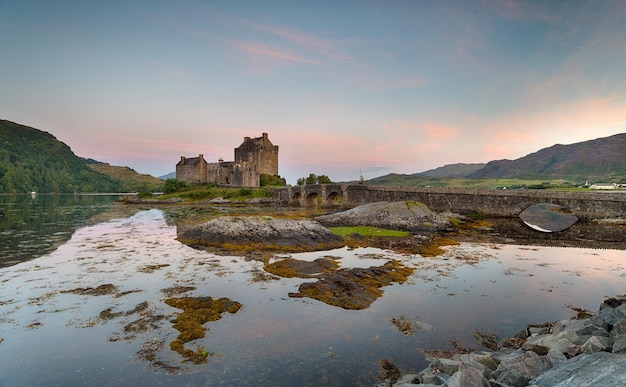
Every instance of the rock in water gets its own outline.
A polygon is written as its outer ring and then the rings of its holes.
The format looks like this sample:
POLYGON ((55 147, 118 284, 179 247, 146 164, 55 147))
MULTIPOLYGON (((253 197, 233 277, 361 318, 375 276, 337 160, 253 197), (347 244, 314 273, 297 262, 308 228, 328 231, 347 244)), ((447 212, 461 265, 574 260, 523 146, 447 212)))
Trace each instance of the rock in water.
POLYGON ((262 217, 248 216, 224 216, 196 226, 179 233, 178 240, 186 244, 194 246, 204 246, 215 247, 237 252, 260 251, 280 251, 291 252, 325 250, 341 247, 345 245, 344 239, 336 235, 316 221, 308 220, 278 219, 266 216, 262 217))
POLYGON ((563 207, 559 205, 547 203, 539 203, 527 208, 519 214, 520 219, 528 226, 533 229, 542 232, 557 232, 562 231, 570 227, 578 221, 578 217, 572 214, 563 207))
POLYGON ((315 218, 323 224, 331 226, 354 226, 365 225, 389 229, 413 231, 433 231, 446 229, 450 224, 447 218, 434 213, 423 203, 412 201, 403 201, 399 202, 378 202, 362 205, 349 210, 333 214, 323 215, 315 218))

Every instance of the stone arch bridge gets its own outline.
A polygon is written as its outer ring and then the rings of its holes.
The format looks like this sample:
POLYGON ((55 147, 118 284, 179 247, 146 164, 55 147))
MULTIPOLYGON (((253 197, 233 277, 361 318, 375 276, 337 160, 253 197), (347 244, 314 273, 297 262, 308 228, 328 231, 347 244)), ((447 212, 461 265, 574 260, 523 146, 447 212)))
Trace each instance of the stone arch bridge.
POLYGON ((626 192, 602 192, 598 191, 580 192, 564 192, 548 190, 509 190, 446 188, 427 188, 380 186, 371 186, 360 184, 323 184, 319 185, 290 186, 271 189, 275 199, 284 204, 295 206, 308 206, 350 208, 363 204, 380 201, 402 201, 409 200, 422 202, 432 210, 438 212, 452 212, 463 213, 476 212, 491 216, 500 216, 507 217, 516 216, 527 207, 539 203, 550 203, 560 205, 568 209, 582 219, 590 220, 595 219, 626 218, 626 192))

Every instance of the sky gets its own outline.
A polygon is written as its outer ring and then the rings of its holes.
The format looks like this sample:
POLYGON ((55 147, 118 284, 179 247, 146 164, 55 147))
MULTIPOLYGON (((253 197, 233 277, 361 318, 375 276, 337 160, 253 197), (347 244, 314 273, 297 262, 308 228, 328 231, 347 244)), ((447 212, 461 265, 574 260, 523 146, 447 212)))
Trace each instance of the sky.
POLYGON ((500 159, 515 159, 555 144, 569 144, 626 132, 626 0, 599 0, 535 1, 499 0, 277 1, 168 1, 0 0, 0 118, 49 132, 79 155, 160 177, 173 171, 181 156, 194 157, 201 153, 209 162, 230 161, 244 137, 260 137, 264 131, 279 149, 279 173, 290 184, 312 173, 338 181, 369 179, 391 173, 411 174, 454 163, 480 163, 500 159))

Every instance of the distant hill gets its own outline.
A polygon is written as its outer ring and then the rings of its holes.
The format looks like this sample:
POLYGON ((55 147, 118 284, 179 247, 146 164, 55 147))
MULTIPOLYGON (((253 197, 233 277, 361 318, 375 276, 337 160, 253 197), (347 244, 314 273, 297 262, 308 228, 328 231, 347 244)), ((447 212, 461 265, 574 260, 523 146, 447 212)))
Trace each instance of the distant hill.
MULTIPOLYGON (((561 180, 573 183, 592 182, 609 182, 622 183, 626 182, 626 133, 598 139, 566 145, 559 144, 549 147, 515 160, 500 160, 492 161, 486 164, 452 164, 423 172, 412 174, 398 174, 394 173, 368 180, 364 183, 375 185, 420 186, 462 186, 467 187, 480 186, 480 180, 497 179, 512 179, 508 182, 499 182, 505 185, 527 185, 523 180, 530 181, 561 180)), ((527 183, 532 185, 536 183, 527 183)))
POLYGON ((128 167, 119 167, 88 158, 82 158, 75 155, 68 146, 49 133, 30 127, 0 119, 0 193, 15 193, 35 191, 42 193, 113 192, 157 191, 164 184, 161 179, 145 174, 140 174, 128 167))
POLYGON ((94 170, 113 178, 121 182, 121 192, 126 192, 155 191, 161 188, 164 184, 163 180, 148 174, 141 174, 126 166, 112 166, 108 163, 96 162, 92 162, 95 160, 88 160, 87 165, 94 170))
POLYGON ((483 168, 487 164, 481 163, 466 164, 464 163, 459 163, 455 164, 449 164, 438 168, 415 174, 421 176, 428 177, 451 178, 463 178, 483 168))
POLYGON ((619 182, 626 177, 626 133, 598 139, 566 145, 559 144, 549 147, 515 160, 498 160, 487 163, 484 168, 466 175, 471 178, 534 178, 538 177, 571 179, 583 181, 590 181, 619 182))
POLYGON ((158 178, 162 180, 166 180, 171 178, 174 179, 176 178, 176 172, 174 171, 175 172, 171 172, 165 175, 159 176, 158 178))
POLYGON ((119 192, 121 186, 120 182, 108 176, 89 168, 82 159, 76 156, 67 145, 59 141, 51 134, 34 128, 18 124, 10 121, 0 120, 0 193, 15 193, 35 191, 40 192, 72 193, 77 192, 119 192))

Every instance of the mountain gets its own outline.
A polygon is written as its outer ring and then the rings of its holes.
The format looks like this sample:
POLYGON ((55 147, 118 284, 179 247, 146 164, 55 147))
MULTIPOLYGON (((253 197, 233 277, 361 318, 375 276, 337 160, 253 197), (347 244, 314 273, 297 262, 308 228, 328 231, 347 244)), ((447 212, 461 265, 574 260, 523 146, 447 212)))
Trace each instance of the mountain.
POLYGON ((448 186, 479 187, 491 184, 488 179, 508 179, 517 180, 507 184, 531 185, 540 184, 546 180, 560 180, 566 182, 580 183, 585 181, 594 182, 609 182, 622 183, 626 182, 626 133, 567 145, 558 144, 514 160, 498 160, 483 164, 452 164, 423 172, 408 175, 393 173, 365 181, 367 184, 376 185, 420 186, 448 186))
POLYGON ((87 159, 86 162, 91 169, 106 175, 121 182, 121 192, 157 191, 163 186, 164 182, 158 178, 148 174, 141 174, 126 166, 113 166, 107 163, 99 162, 93 162, 96 160, 87 159))
POLYGON ((15 193, 35 191, 43 193, 106 192, 122 192, 155 191, 161 189, 163 182, 159 179, 150 175, 138 173, 130 168, 113 166, 91 159, 81 158, 75 155, 68 146, 49 133, 30 127, 0 119, 0 193, 15 193))
POLYGON ((117 192, 120 188, 120 182, 91 169, 78 157, 71 150, 67 145, 59 141, 51 134, 34 128, 18 124, 10 121, 0 120, 0 193, 14 193, 35 191, 40 192, 117 192))
POLYGON ((489 162, 481 169, 466 176, 472 178, 534 178, 538 177, 610 182, 616 180, 620 180, 626 177, 626 133, 567 145, 559 144, 549 147, 515 160, 498 160, 489 162))
POLYGON ((174 171, 164 175, 157 177, 162 180, 166 180, 171 178, 174 179, 176 178, 176 172, 174 171))
POLYGON ((487 164, 481 163, 473 163, 469 164, 463 163, 459 163, 455 164, 450 164, 416 174, 418 176, 428 177, 447 178, 462 178, 467 176, 483 168, 487 164))

